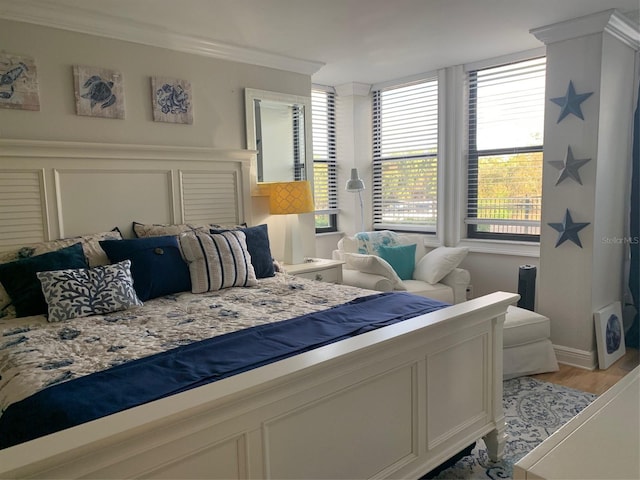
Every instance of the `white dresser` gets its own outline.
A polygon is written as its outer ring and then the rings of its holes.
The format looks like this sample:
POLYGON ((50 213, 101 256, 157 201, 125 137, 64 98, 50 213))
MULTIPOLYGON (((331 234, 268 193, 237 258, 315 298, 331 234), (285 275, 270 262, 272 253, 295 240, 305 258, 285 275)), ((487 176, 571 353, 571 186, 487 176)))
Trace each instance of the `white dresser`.
POLYGON ((595 479, 640 479, 640 366, 625 377, 522 459, 514 467, 513 479, 578 479, 582 480, 595 479))

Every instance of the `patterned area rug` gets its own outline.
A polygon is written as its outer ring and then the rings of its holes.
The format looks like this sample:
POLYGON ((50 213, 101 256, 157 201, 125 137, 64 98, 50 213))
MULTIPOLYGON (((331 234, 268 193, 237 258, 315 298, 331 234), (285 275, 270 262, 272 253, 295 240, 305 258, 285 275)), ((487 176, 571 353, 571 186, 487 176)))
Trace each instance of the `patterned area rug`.
POLYGON ((505 381, 503 398, 505 413, 507 440, 503 460, 497 463, 492 462, 488 457, 485 445, 482 440, 478 441, 471 454, 432 478, 441 479, 512 479, 513 465, 530 451, 593 401, 598 395, 591 394, 527 377, 521 377, 505 381))

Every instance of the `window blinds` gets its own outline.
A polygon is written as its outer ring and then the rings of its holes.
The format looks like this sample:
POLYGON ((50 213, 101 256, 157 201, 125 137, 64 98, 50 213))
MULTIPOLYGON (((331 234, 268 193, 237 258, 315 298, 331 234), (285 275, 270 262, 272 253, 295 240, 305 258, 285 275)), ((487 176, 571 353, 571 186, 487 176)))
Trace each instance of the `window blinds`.
POLYGON ((373 211, 374 227, 396 229, 434 232, 437 220, 438 124, 438 84, 437 77, 417 82, 373 91, 373 211))
POLYGON ((314 171, 314 198, 316 210, 316 230, 321 231, 336 231, 337 197, 336 149, 336 118, 335 106, 336 100, 334 92, 314 87, 312 91, 312 124, 314 171))
POLYGON ((509 64, 468 72, 468 207, 466 220, 469 237, 500 238, 510 237, 525 240, 538 240, 540 224, 542 171, 542 155, 544 124, 545 58, 536 58, 509 64))

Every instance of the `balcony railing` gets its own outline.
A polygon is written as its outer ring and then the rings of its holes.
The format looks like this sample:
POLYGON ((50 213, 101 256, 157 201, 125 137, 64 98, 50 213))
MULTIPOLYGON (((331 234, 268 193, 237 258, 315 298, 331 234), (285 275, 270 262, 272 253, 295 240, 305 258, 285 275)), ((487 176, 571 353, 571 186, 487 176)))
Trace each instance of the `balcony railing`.
POLYGON ((536 235, 540 235, 541 203, 541 197, 502 197, 500 198, 480 198, 477 202, 477 216, 473 218, 468 218, 466 223, 477 225, 478 232, 536 235))
MULTIPOLYGON (((500 198, 488 198, 478 199, 477 216, 466 219, 467 224, 476 224, 479 232, 540 235, 541 197, 502 197, 500 198)), ((381 218, 383 224, 402 224, 435 226, 437 217, 437 203, 433 201, 421 201, 419 202, 401 202, 387 203, 383 208, 381 218)))
POLYGON ((478 199, 478 218, 493 219, 526 220, 533 220, 540 221, 541 215, 541 197, 507 198, 482 198, 478 199))

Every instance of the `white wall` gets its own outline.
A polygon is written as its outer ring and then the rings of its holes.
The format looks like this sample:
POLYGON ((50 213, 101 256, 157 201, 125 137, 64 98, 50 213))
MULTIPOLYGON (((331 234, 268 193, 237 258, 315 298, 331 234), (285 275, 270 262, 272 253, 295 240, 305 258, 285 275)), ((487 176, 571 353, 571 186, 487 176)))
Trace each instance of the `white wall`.
MULTIPOLYGON (((460 267, 469 270, 471 277, 471 282, 473 289, 473 296, 476 297, 497 291, 518 292, 518 287, 519 267, 523 265, 531 265, 539 267, 539 259, 534 257, 527 257, 508 255, 499 255, 487 253, 470 252, 463 262, 460 267)), ((536 281, 536 293, 538 288, 536 281)), ((539 277, 535 278, 538 282, 539 277)))
POLYGON ((364 180, 365 190, 361 192, 363 203, 364 230, 370 230, 372 226, 372 127, 370 85, 357 83, 336 86, 336 104, 337 178, 338 202, 340 210, 338 217, 338 228, 340 232, 316 235, 316 253, 318 257, 330 259, 339 239, 345 234, 350 235, 362 230, 362 221, 359 197, 357 193, 345 192, 346 181, 350 178, 352 168, 358 168, 360 177, 364 180))
MULTIPOLYGON (((310 76, 286 71, 217 59, 133 43, 7 20, 0 20, 0 45, 3 52, 34 57, 38 72, 41 110, 36 112, 6 109, 0 109, 0 138, 158 145, 195 146, 237 149, 246 148, 244 96, 244 88, 252 88, 309 97, 311 88, 310 76), (123 75, 125 95, 125 120, 76 116, 72 67, 75 65, 97 66, 120 71, 123 75), (194 117, 193 126, 156 122, 152 121, 150 76, 166 76, 188 80, 192 83, 194 117)), ((267 197, 253 197, 252 202, 253 217, 245 219, 252 224, 264 223, 269 218, 267 197)), ((305 217, 306 232, 309 239, 313 238, 313 227, 305 217)), ((282 250, 281 242, 275 240, 274 251, 282 250)), ((270 230, 279 228, 278 219, 271 219, 274 223, 270 230)), ((310 253, 314 253, 313 242, 309 240, 310 253)))
POLYGON ((634 52, 629 46, 609 35, 604 35, 602 48, 601 95, 599 119, 596 186, 595 191, 595 212, 593 269, 595 273, 592 286, 592 310, 596 311, 613 301, 622 299, 624 275, 620 259, 624 258, 626 246, 621 240, 625 235, 628 218, 628 206, 630 195, 628 173, 631 155, 630 143, 631 135, 625 128, 624 119, 633 117, 635 87, 634 76, 634 52), (600 274, 607 271, 607 275, 600 274))
POLYGON ((363 205, 364 230, 370 230, 372 223, 372 114, 370 91, 370 85, 353 83, 336 87, 337 105, 337 141, 338 163, 338 203, 341 209, 338 219, 339 229, 349 235, 362 231, 362 221, 359 194, 345 191, 345 185, 350 177, 352 168, 358 168, 359 174, 365 185, 365 190, 361 192, 363 205))
POLYGON ((309 76, 178 52, 170 50, 12 21, 0 20, 0 43, 4 52, 31 56, 35 58, 39 78, 41 110, 37 112, 0 109, 0 136, 4 138, 24 138, 94 142, 217 147, 222 148, 246 148, 244 112, 244 88, 248 87, 309 96, 311 83, 309 76), (123 74, 125 93, 125 120, 117 120, 76 116, 72 70, 73 65, 97 66, 117 70, 123 74), (180 78, 192 81, 194 120, 193 125, 178 125, 152 121, 150 76, 156 75, 180 78))

